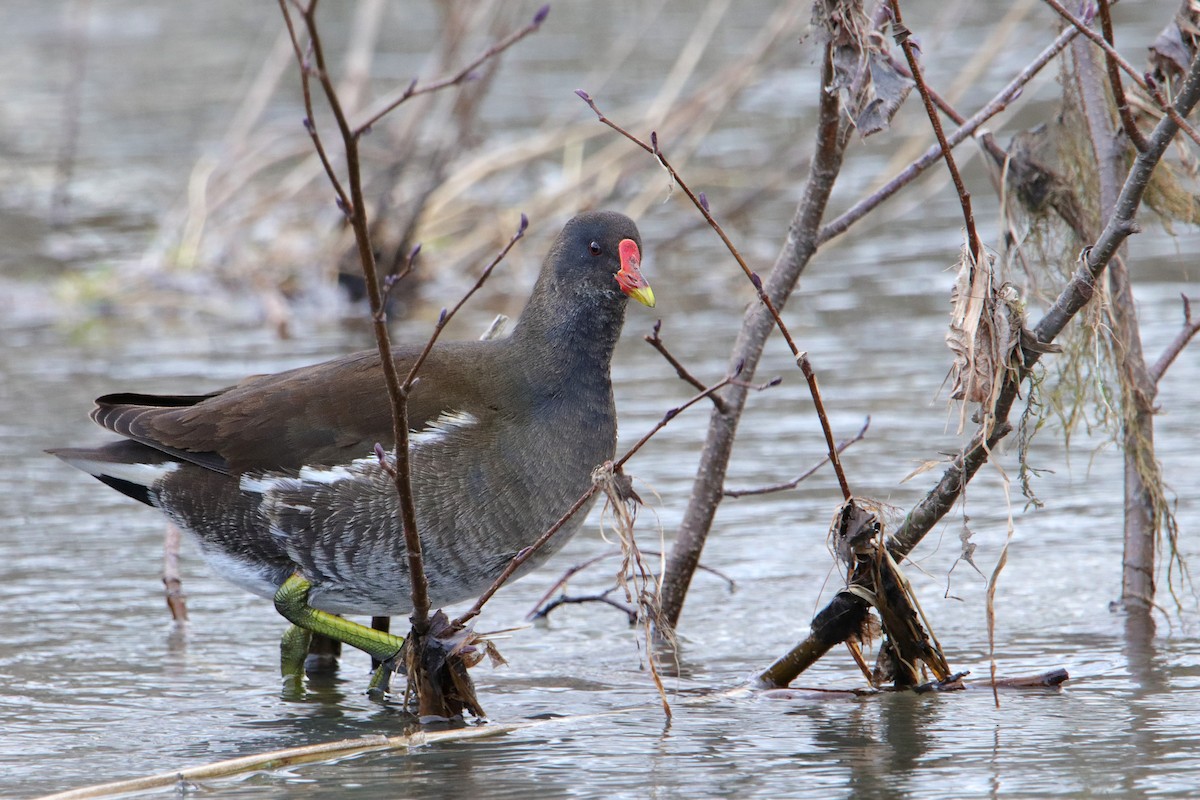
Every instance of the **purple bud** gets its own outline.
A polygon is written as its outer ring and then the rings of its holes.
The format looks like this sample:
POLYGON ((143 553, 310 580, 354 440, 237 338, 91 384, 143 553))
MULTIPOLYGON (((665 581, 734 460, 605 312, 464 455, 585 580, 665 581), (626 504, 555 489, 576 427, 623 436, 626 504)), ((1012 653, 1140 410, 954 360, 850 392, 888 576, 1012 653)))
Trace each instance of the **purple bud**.
POLYGON ((586 91, 582 89, 575 90, 575 94, 583 100, 590 103, 592 99, 590 95, 586 91))
POLYGON ((311 135, 314 131, 314 126, 311 118, 307 117, 302 118, 302 123, 307 132, 311 135))
POLYGON ((398 279, 397 275, 393 273, 386 275, 383 284, 384 292, 389 292, 396 283, 398 279))
POLYGON ((481 73, 477 71, 471 71, 465 76, 465 80, 469 82, 477 80, 481 77, 481 73))
POLYGON ((743 359, 738 361, 734 368, 733 375, 735 377, 741 374, 744 368, 745 364, 745 360, 743 359))
POLYGON ((345 216, 350 216, 350 212, 348 204, 339 196, 335 200, 336 205, 342 212, 345 216))
POLYGON ((412 249, 408 257, 408 261, 411 262, 415 261, 421 250, 422 244, 418 242, 412 249))
POLYGON ((410 96, 415 90, 418 83, 418 78, 414 77, 405 91, 405 96, 410 96))
POLYGON ((680 408, 672 408, 667 411, 664 415, 663 421, 668 422, 680 413, 680 408))
POLYGON ((437 324, 439 327, 444 325, 448 316, 448 311, 446 308, 442 308, 440 312, 437 324))
POLYGON ((547 4, 540 7, 533 17, 532 24, 535 26, 540 26, 546 19, 550 11, 550 5, 547 4))
POLYGON ((370 124, 360 129, 359 134, 361 136, 367 136, 372 132, 373 128, 370 124))
POLYGON ((757 291, 762 292, 762 282, 760 276, 754 272, 750 272, 750 279, 757 291))
POLYGON ((518 234, 522 235, 526 232, 528 225, 528 218, 526 214, 522 211, 519 227, 518 234))
POLYGON ((1149 72, 1144 72, 1143 77, 1144 81, 1149 89, 1152 91, 1157 87, 1157 82, 1153 75, 1153 73, 1149 72))
POLYGON ((386 463, 386 453, 381 443, 376 442, 374 445, 374 453, 377 459, 382 463, 386 463))
POLYGON ((662 320, 658 318, 653 326, 653 332, 656 339, 661 331, 662 320))
POLYGON ((701 192, 698 197, 700 204, 705 211, 708 212, 710 211, 708 200, 705 193, 701 192))
POLYGON ((768 387, 772 387, 780 385, 783 381, 782 376, 776 376, 769 381, 767 385, 768 387))
POLYGON ((650 137, 652 149, 656 152, 658 151, 658 142, 657 135, 656 131, 652 131, 650 137))

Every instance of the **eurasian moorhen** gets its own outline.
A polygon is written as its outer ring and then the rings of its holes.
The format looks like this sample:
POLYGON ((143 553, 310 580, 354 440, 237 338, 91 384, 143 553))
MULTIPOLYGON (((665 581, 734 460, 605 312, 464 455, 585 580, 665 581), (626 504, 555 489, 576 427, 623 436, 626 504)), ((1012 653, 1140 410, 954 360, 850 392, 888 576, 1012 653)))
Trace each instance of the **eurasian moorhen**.
MULTIPOLYGON (((121 492, 158 509, 193 536, 215 572, 249 591, 275 600, 280 611, 302 629, 325 634, 385 660, 394 656, 402 640, 333 615, 398 615, 410 612, 409 575, 395 489, 373 452, 376 443, 392 448, 391 412, 376 350, 276 374, 252 377, 211 394, 180 396, 113 394, 99 398, 91 418, 126 439, 93 449, 57 449, 50 452, 121 492)), ((623 323, 627 296, 653 307, 654 296, 640 273, 640 237, 633 221, 614 212, 583 213, 568 222, 547 255, 530 299, 510 338, 437 344, 422 367, 409 401, 412 484, 432 604, 436 607, 474 597, 486 589, 518 552, 535 541, 589 487, 593 468, 614 456, 616 422, 609 363, 623 323)), ((524 574, 542 562, 580 527, 585 508, 516 573, 524 574)), ((406 374, 420 347, 396 347, 393 352, 401 375, 406 374)))

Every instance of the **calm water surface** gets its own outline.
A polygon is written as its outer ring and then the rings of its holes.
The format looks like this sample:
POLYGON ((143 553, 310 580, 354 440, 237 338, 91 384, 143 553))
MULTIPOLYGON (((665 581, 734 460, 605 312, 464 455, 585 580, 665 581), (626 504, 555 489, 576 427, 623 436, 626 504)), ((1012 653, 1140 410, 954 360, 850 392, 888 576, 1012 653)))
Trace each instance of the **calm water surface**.
MULTIPOLYGON (((998 709, 985 689, 942 696, 708 696, 741 682, 794 644, 837 582, 823 540, 840 494, 826 472, 786 494, 725 502, 704 561, 737 581, 736 592, 709 574, 696 577, 685 611, 678 676, 667 678, 675 717, 665 720, 644 665, 644 648, 616 611, 600 606, 569 607, 498 642, 510 666, 474 671, 481 698, 494 723, 617 710, 623 713, 545 724, 502 736, 260 773, 206 784, 199 790, 216 797, 965 797, 1194 796, 1200 783, 1200 620, 1190 591, 1153 637, 1127 636, 1124 618, 1107 608, 1120 589, 1121 479, 1119 452, 1081 434, 1068 454, 1047 430, 1032 449, 1042 510, 1012 500, 1017 535, 999 589, 996 655, 1002 675, 1066 667, 1073 678, 1063 689, 1004 693, 998 709)), ((56 131, 56 71, 2 73, 14 109, 0 123, 12 135, 3 200, 5 302, 0 308, 0 661, 0 796, 23 797, 330 739, 406 731, 403 714, 365 698, 366 657, 349 653, 338 678, 316 683, 304 701, 280 698, 276 657, 282 622, 270 605, 213 579, 190 547, 182 564, 192 622, 182 631, 169 623, 158 579, 163 524, 158 516, 42 454, 43 448, 104 438, 85 417, 93 396, 116 389, 199 391, 361 348, 362 330, 315 323, 286 342, 259 328, 206 319, 158 324, 64 320, 38 273, 88 261, 87 243, 112 264, 139 254, 161 206, 179 197, 196 144, 222 107, 213 81, 236 73, 273 19, 230 2, 199 19, 130 2, 93 9, 104 37, 86 118, 93 121, 78 178, 75 228, 52 233, 43 221, 53 151, 29 134, 36 123, 56 131), (156 69, 170 70, 161 84, 145 79, 156 69)), ((949 360, 941 343, 959 224, 956 205, 940 193, 927 202, 902 201, 866 235, 837 244, 815 260, 786 316, 817 367, 838 433, 849 436, 871 415, 870 435, 844 457, 854 491, 908 509, 931 483, 930 474, 901 483, 920 462, 959 446, 939 391, 949 360)), ((639 339, 660 316, 673 351, 701 377, 718 377, 746 295, 710 236, 659 247, 684 217, 664 206, 645 213, 646 267, 661 304, 652 314, 632 307, 614 369, 623 439, 630 442, 690 393, 639 339)), ((754 397, 730 472, 730 486, 787 479, 820 458, 822 447, 805 389, 781 342, 773 343, 759 376, 785 375, 783 386, 754 397)), ((923 544, 909 573, 953 668, 988 673, 983 578, 956 561, 961 516, 955 515, 923 544)), ((1161 388, 1157 438, 1188 555, 1199 527, 1200 359, 1195 348, 1181 356, 1161 388)), ((630 467, 651 507, 639 519, 643 547, 674 531, 687 499, 706 420, 702 410, 678 418, 630 467)), ((1133 244, 1146 351, 1155 356, 1178 328, 1180 292, 1196 294, 1193 232, 1172 241, 1154 229, 1133 244)), ((478 624, 484 632, 518 626, 549 583, 571 565, 612 548, 592 523, 542 570, 500 593, 478 624)), ((64 3, 36 13, 10 3, 0 10, 14 44, 11 65, 61 64, 64 3)), ((991 571, 1004 539, 1007 514, 999 471, 988 468, 972 486, 967 500, 981 570, 991 571)), ((803 48, 766 87, 744 99, 746 113, 812 93, 811 51, 803 48)), ((740 233, 759 263, 770 259, 795 195, 766 206, 740 233)), ((980 83, 991 92, 1045 40, 1046 19, 1035 15, 980 83)), ((862 684, 848 657, 835 651, 798 682, 804 686, 851 689, 862 684)), ((541 56, 562 59, 586 13, 556 8, 541 56)), ((852 156, 846 187, 865 186, 882 167, 889 145, 867 143, 852 156)), ((1147 36, 1171 15, 1175 3, 1121 3, 1122 14, 1142 15, 1147 36)), ((765 3, 728 19, 730 49, 766 15, 765 3)), ((977 211, 990 241, 997 239, 984 177, 977 173, 977 211)), ((607 585, 613 562, 571 581, 579 593, 607 585)), ((489 315, 470 312, 455 333, 471 337, 489 315)), ((636 99, 639 85, 626 74, 612 91, 636 99)), ((402 323, 398 336, 419 339, 426 326, 402 323)), ((688 20, 676 5, 665 4, 665 20, 688 20)), ((999 463, 1014 476, 1017 459, 1008 452, 999 463)), ((795 126, 777 104, 778 130, 795 126)))

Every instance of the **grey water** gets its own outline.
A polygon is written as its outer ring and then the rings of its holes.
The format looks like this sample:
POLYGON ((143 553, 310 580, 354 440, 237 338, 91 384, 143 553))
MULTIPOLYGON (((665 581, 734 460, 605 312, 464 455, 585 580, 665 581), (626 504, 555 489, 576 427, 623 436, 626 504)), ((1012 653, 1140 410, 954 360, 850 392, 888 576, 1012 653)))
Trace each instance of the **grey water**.
MULTIPOLYGON (((302 701, 281 696, 276 660, 283 623, 269 604, 220 582, 187 547, 181 565, 191 618, 183 629, 169 621, 159 580, 163 524, 157 515, 44 455, 43 448, 104 439, 86 417, 92 398, 109 390, 199 391, 365 347, 361 326, 313 322, 283 341, 268 327, 203 315, 166 320, 83 318, 61 293, 61 277, 96 261, 119 266, 141 256, 162 208, 180 198, 193 160, 220 130, 237 80, 274 34, 278 10, 230 2, 179 6, 129 2, 0 4, 6 63, 0 71, 0 174, 0 438, 0 796, 27 797, 321 741, 409 730, 400 708, 365 697, 366 657, 349 652, 336 678, 314 682, 302 701), (86 8, 92 37, 68 227, 47 223, 71 44, 69 18, 86 8)), ((645 646, 620 612, 601 605, 563 606, 544 624, 525 626, 525 614, 568 567, 616 548, 601 535, 599 514, 545 567, 499 594, 476 625, 481 632, 514 629, 497 640, 508 666, 473 670, 490 723, 590 714, 492 737, 266 771, 149 793, 153 796, 358 797, 1191 797, 1200 785, 1200 620, 1191 588, 1177 581, 1181 611, 1163 586, 1156 634, 1140 635, 1108 606, 1120 594, 1122 456, 1101 431, 1076 433, 1070 450, 1047 428, 1029 452, 1043 508, 1028 506, 1014 484, 1006 503, 1004 474, 1015 480, 1018 462, 1011 446, 969 488, 966 503, 980 571, 991 573, 1013 517, 1015 535, 998 591, 995 657, 1001 676, 1066 667, 1072 679, 1062 688, 1002 692, 998 708, 986 687, 943 695, 717 694, 739 685, 798 640, 839 581, 824 539, 841 494, 827 469, 790 492, 724 501, 703 562, 737 583, 698 573, 684 611, 677 674, 665 677, 674 714, 665 718, 647 670, 645 646)), ((950 359, 942 341, 962 221, 954 198, 927 181, 816 256, 784 316, 816 367, 837 435, 850 436, 870 417, 868 436, 843 456, 855 493, 907 510, 931 484, 937 470, 903 481, 915 468, 961 446, 941 387, 950 359)), ((653 313, 632 307, 613 371, 624 447, 692 393, 641 339, 658 317, 674 354, 705 380, 721 376, 748 292, 715 236, 670 237, 693 217, 665 203, 644 213, 645 267, 660 303, 653 313)), ((566 106, 602 49, 581 31, 621 32, 655 12, 655 32, 616 73, 610 90, 625 103, 650 95, 644 73, 684 38, 694 22, 691 4, 556 4, 530 58, 514 53, 491 110, 498 131, 512 133, 530 80, 566 106)), ((774 340, 757 377, 784 376, 782 386, 752 396, 728 479, 731 488, 789 479, 820 459, 823 446, 805 386, 782 342, 774 340)), ((958 560, 961 508, 928 537, 906 570, 953 667, 983 678, 989 670, 983 577, 958 560)), ((1200 356, 1185 350, 1161 385, 1155 443, 1174 497, 1184 556, 1196 557, 1200 356)), ((1180 293, 1196 294, 1196 231, 1177 225, 1174 239, 1150 220, 1129 249, 1147 354, 1155 358, 1180 327, 1180 293)), ((679 523, 694 476, 708 413, 698 407, 674 420, 629 467, 648 506, 639 516, 640 545, 657 550, 679 523)), ((797 41, 740 105, 765 131, 722 123, 711 156, 732 165, 782 138, 810 135, 796 108, 816 89, 813 45, 797 41)), ((915 2, 905 13, 910 27, 924 26, 932 81, 947 86, 1001 11, 915 2)), ((1013 38, 979 76, 963 107, 988 96, 1048 41, 1055 23, 1047 10, 1031 3, 1013 38)), ((756 266, 769 265, 799 192, 799 181, 732 227, 756 266)), ((835 204, 842 209, 887 167, 888 139, 854 144, 835 204)), ((1147 42, 1175 11, 1175 2, 1123 2, 1117 8, 1123 38, 1147 42)), ((773 4, 754 1, 726 14, 711 70, 767 17, 773 4)), ((835 650, 796 682, 803 687, 850 689, 864 685, 849 657, 835 650)), ((1026 106, 994 123, 1003 141, 1056 92, 1052 73, 1027 91, 1026 106)), ((982 170, 968 166, 985 239, 998 241, 998 217, 982 170)), ((615 559, 571 579, 573 593, 609 586, 615 559)), ((419 53, 433 22, 423 11, 397 44, 419 53)), ((452 334, 470 337, 491 315, 471 308, 452 334)), ((428 323, 403 321, 397 336, 424 337, 428 323)), ((647 168, 637 182, 666 184, 660 172, 647 168)))

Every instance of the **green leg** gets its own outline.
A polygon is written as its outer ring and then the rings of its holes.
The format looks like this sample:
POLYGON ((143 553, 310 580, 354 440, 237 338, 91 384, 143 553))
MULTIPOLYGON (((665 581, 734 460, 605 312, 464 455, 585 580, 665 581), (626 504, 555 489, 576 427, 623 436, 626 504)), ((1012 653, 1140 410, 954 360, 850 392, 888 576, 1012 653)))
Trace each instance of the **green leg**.
POLYGON ((370 684, 372 691, 386 691, 391 662, 399 652, 404 642, 403 638, 365 626, 330 613, 311 608, 306 602, 312 584, 298 575, 293 575, 280 586, 274 598, 275 605, 280 614, 293 623, 281 643, 281 670, 285 678, 304 677, 303 667, 311 633, 317 633, 364 651, 381 664, 370 684))
POLYGON ((280 643, 280 653, 281 675, 287 679, 303 679, 305 672, 304 667, 308 652, 312 635, 310 631, 293 624, 285 632, 280 643))

